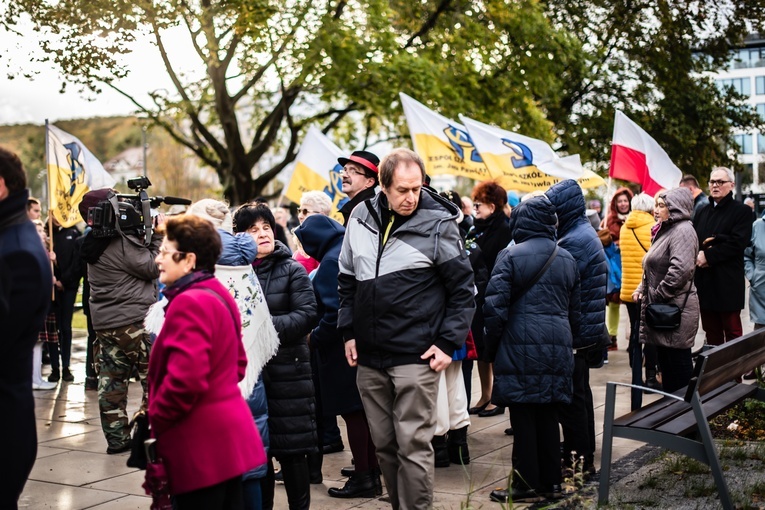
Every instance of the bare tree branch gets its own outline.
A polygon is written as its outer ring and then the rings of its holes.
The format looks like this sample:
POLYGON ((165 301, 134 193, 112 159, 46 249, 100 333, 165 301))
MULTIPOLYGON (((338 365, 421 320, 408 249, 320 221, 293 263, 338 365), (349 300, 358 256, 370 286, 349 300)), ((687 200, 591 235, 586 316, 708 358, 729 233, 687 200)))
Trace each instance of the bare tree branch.
POLYGON ((409 38, 403 48, 405 49, 412 46, 417 38, 421 38, 434 28, 437 22, 439 17, 451 7, 452 0, 441 0, 441 2, 433 13, 428 18, 419 30, 409 38))
POLYGON ((219 156, 223 160, 227 152, 226 148, 210 132, 199 117, 199 113, 193 105, 183 85, 177 75, 169 59, 157 26, 152 22, 152 29, 164 64, 170 78, 183 101, 185 111, 186 111, 194 126, 209 145, 219 156))
POLYGON ((132 96, 111 83, 106 83, 106 85, 125 97, 138 107, 138 109, 148 117, 152 122, 161 127, 178 143, 188 148, 207 165, 216 169, 220 167, 220 162, 211 157, 208 152, 210 149, 203 144, 198 145, 191 142, 181 135, 183 133, 161 117, 158 113, 148 109, 141 104, 132 96))

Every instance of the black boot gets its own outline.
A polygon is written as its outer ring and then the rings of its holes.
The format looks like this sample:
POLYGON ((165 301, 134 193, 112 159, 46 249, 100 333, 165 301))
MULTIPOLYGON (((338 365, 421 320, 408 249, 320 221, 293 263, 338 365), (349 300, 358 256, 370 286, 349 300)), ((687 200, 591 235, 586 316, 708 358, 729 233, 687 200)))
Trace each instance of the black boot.
POLYGON ((645 372, 646 370, 646 379, 645 386, 652 389, 657 390, 662 390, 662 385, 658 382, 656 377, 657 371, 654 367, 653 369, 646 367, 645 372))
POLYGON ((450 462, 459 465, 466 465, 470 463, 470 458, 467 440, 467 431, 468 427, 467 425, 462 428, 450 431, 448 435, 448 454, 450 462))
POLYGON ((342 488, 329 488, 328 491, 329 496, 337 498, 355 498, 359 497, 368 498, 373 498, 378 495, 374 477, 379 480, 379 476, 372 470, 362 472, 357 472, 352 476, 348 480, 342 488))
POLYGON ((322 474, 323 454, 320 450, 318 453, 308 454, 309 479, 311 484, 321 484, 323 480, 322 474))
POLYGON ((285 490, 287 494, 288 504, 289 510, 308 510, 310 507, 310 485, 308 463, 305 455, 296 455, 276 459, 280 461, 283 474, 285 490))
POLYGON ((444 467, 448 467, 450 464, 450 457, 447 445, 446 435, 441 436, 434 436, 431 442, 435 453, 435 468, 444 467))

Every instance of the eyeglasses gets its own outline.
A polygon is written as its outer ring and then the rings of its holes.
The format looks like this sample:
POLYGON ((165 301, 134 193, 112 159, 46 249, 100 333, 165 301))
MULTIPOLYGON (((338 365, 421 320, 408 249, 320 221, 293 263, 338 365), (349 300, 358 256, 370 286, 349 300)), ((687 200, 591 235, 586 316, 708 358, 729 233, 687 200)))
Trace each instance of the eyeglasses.
POLYGON ((474 202, 473 207, 475 209, 479 209, 483 204, 479 202, 474 202))
POLYGON ((178 253, 185 257, 188 253, 176 250, 169 250, 165 247, 164 246, 160 246, 159 251, 158 250, 159 255, 163 257, 167 255, 170 255, 178 253))
POLYGON ((317 211, 312 211, 305 208, 301 209, 298 209, 298 214, 300 214, 304 216, 308 216, 310 214, 321 214, 317 211))
POLYGON ((356 175, 364 177, 366 177, 366 173, 363 171, 361 171, 349 166, 346 166, 342 168, 341 172, 343 172, 349 175, 356 175))
POLYGON ((709 182, 709 186, 711 187, 720 186, 724 185, 725 183, 729 183, 733 181, 727 180, 710 180, 709 182))

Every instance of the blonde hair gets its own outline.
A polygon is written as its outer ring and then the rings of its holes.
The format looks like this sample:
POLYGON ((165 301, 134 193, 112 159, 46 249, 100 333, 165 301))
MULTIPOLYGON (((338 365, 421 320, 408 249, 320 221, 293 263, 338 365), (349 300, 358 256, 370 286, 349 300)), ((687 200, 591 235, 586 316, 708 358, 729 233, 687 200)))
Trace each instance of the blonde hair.
POLYGON ((300 204, 313 209, 322 214, 328 217, 331 212, 332 208, 332 202, 327 194, 322 191, 309 191, 303 193, 300 199, 300 204))
POLYGON ((233 232, 233 221, 231 212, 227 203, 212 199, 201 199, 190 206, 185 213, 194 215, 210 221, 215 227, 229 232, 233 232))

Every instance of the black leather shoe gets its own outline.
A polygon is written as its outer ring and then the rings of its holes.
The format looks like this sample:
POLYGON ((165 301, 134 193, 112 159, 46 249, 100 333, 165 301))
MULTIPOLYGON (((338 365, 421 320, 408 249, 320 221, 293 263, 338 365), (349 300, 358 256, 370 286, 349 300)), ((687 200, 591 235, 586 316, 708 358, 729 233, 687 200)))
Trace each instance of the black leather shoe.
POLYGON ((59 381, 61 377, 60 372, 58 369, 53 369, 51 373, 48 377, 48 382, 57 382, 59 381))
POLYGON ((85 385, 85 389, 88 390, 97 390, 98 388, 98 379, 95 377, 86 377, 85 385))
POLYGON ((64 367, 62 371, 62 380, 66 382, 74 382, 74 379, 75 380, 73 375, 70 371, 68 367, 64 367))
POLYGON ((563 498, 564 496, 561 485, 554 485, 550 490, 542 493, 543 496, 549 500, 558 500, 563 498))
POLYGON ((498 416, 504 414, 505 410, 506 409, 502 406, 496 406, 494 409, 488 410, 485 409, 477 414, 479 418, 480 417, 489 417, 498 416))
POLYGON ((327 455, 328 454, 337 453, 343 451, 344 445, 342 441, 338 441, 338 442, 326 444, 323 447, 323 454, 327 455))
POLYGON ((495 502, 506 503, 509 499, 514 503, 531 503, 543 501, 545 498, 532 489, 526 490, 513 488, 511 495, 507 489, 495 489, 490 494, 490 499, 495 502))
POLYGON ((377 495, 376 488, 373 477, 377 475, 371 471, 361 472, 357 473, 348 480, 342 488, 329 488, 328 493, 330 497, 339 498, 373 498, 377 495))
POLYGON ((513 436, 514 435, 514 431, 512 427, 508 428, 507 427, 504 431, 504 434, 509 436, 513 436))
POLYGON ((355 473, 355 466, 346 466, 348 467, 343 467, 340 472, 342 477, 350 477, 354 475, 355 473))
POLYGON ((468 413, 472 415, 476 415, 485 410, 485 409, 489 404, 491 402, 486 402, 486 403, 480 406, 475 406, 468 409, 468 413))
POLYGON ((128 451, 132 448, 131 447, 130 443, 126 443, 126 444, 114 446, 108 446, 107 451, 106 449, 107 454, 118 454, 123 453, 128 451))

